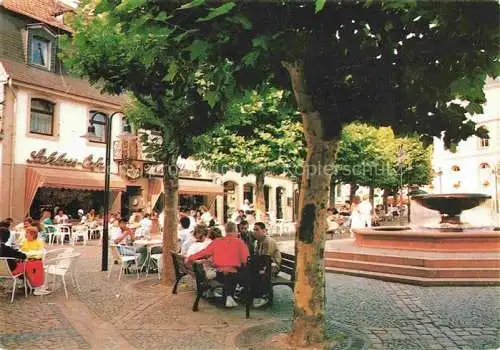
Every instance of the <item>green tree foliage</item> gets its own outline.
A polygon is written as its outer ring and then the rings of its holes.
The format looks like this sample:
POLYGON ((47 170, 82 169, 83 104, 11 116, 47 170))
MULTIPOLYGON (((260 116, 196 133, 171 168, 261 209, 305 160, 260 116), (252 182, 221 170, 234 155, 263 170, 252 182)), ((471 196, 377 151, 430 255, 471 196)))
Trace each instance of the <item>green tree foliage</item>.
POLYGON ((375 127, 361 123, 352 123, 343 128, 338 152, 336 157, 334 178, 336 182, 378 188, 396 188, 400 186, 400 172, 396 155, 399 147, 402 146, 405 154, 402 164, 403 170, 403 185, 421 185, 428 184, 432 178, 432 147, 424 144, 417 135, 398 138, 390 127, 375 127))
POLYGON ((256 175, 256 201, 255 206, 258 219, 263 220, 265 211, 264 198, 264 176, 268 174, 277 175, 300 176, 305 154, 302 126, 298 114, 288 103, 289 93, 267 86, 257 90, 248 91, 238 98, 233 99, 229 105, 226 114, 226 120, 211 132, 199 137, 196 142, 199 152, 195 157, 200 160, 204 166, 217 172, 224 173, 229 170, 240 172, 244 175, 252 174, 256 175))
MULTIPOLYGON (((216 124, 223 115, 219 110, 223 103, 221 89, 227 94, 232 88, 231 63, 223 57, 215 54, 204 40, 187 40, 192 31, 183 29, 174 24, 168 26, 169 14, 160 10, 154 1, 82 1, 71 23, 73 37, 62 40, 62 56, 73 73, 88 78, 90 82, 101 87, 103 91, 114 94, 129 93, 132 101, 126 108, 127 116, 140 129, 153 129, 159 132, 159 137, 143 137, 148 156, 164 164, 165 217, 164 254, 177 246, 178 169, 177 162, 179 156, 189 156, 191 151, 191 138, 202 134, 216 124)), ((164 258, 164 282, 174 281, 171 259, 164 258)), ((225 12, 221 10, 214 10, 207 16, 207 20, 225 12)))
MULTIPOLYGON (((451 145, 473 134, 484 136, 485 131, 467 118, 466 113, 480 113, 485 99, 482 89, 486 76, 496 77, 498 73, 499 6, 497 2, 422 2, 410 1, 346 2, 338 1, 212 2, 197 0, 186 3, 155 0, 101 0, 89 25, 83 19, 75 33, 77 50, 72 52, 85 74, 94 82, 104 80, 106 88, 112 92, 147 91, 150 95, 145 104, 164 100, 164 83, 188 97, 192 95, 214 107, 223 106, 224 96, 232 95, 232 84, 226 84, 228 70, 232 70, 237 86, 253 88, 269 80, 293 91, 297 108, 301 114, 307 147, 306 166, 320 169, 331 164, 338 147, 342 126, 354 121, 363 121, 374 125, 391 126, 398 135, 416 133, 428 141, 444 132, 444 143, 451 145), (195 72, 201 72, 205 85, 184 83, 197 80, 195 72), (465 106, 455 103, 456 98, 468 102, 465 106)), ((299 224, 296 240, 297 260, 294 315, 291 339, 296 345, 305 345, 325 340, 324 313, 324 236, 330 177, 323 171, 307 171, 302 175, 299 224)), ((157 115, 166 115, 161 108, 157 115)))

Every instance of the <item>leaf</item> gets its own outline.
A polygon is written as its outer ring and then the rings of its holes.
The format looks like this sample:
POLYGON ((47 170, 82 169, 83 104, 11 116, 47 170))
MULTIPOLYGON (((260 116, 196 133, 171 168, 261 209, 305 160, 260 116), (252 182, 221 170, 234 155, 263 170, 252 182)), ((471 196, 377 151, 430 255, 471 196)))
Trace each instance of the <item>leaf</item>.
POLYGON ((223 15, 227 13, 237 5, 233 2, 229 2, 219 7, 210 9, 209 13, 206 17, 200 18, 197 19, 197 23, 198 22, 208 21, 219 16, 223 15))
POLYGON ((190 46, 188 49, 190 52, 190 56, 191 60, 194 60, 198 58, 206 58, 208 49, 210 46, 207 42, 202 40, 196 39, 190 46))
POLYGON ((198 29, 189 29, 191 30, 187 30, 178 35, 173 38, 174 41, 179 42, 183 40, 185 38, 190 34, 198 31, 198 29))
POLYGON ((243 29, 247 30, 251 30, 253 26, 251 22, 249 21, 247 17, 239 15, 238 15, 228 18, 228 22, 229 21, 233 23, 236 23, 241 25, 243 29))
POLYGON ((200 6, 204 4, 205 2, 205 0, 194 0, 190 2, 181 6, 179 9, 183 10, 184 9, 188 9, 200 6))
POLYGON ((164 21, 172 17, 170 16, 164 11, 163 11, 161 12, 157 15, 155 19, 158 21, 164 21))
POLYGON ((218 95, 217 92, 213 91, 207 91, 205 94, 205 99, 211 108, 213 108, 216 104, 218 99, 218 95))
POLYGON ((323 8, 326 2, 326 0, 315 0, 315 13, 316 13, 320 12, 323 8))
POLYGON ((174 62, 169 66, 167 74, 163 79, 163 81, 165 81, 172 82, 175 77, 178 71, 178 65, 174 62))

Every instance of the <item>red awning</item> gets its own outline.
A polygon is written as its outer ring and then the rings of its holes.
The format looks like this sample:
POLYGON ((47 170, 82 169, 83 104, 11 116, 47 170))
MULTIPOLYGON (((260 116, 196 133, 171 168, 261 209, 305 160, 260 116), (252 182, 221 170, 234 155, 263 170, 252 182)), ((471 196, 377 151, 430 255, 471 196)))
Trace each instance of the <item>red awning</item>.
MULTIPOLYGON (((91 172, 83 171, 54 168, 36 167, 26 167, 26 174, 25 197, 25 212, 28 212, 38 188, 43 187, 71 189, 97 191, 104 191, 104 173, 91 172)), ((122 191, 126 189, 126 184, 118 175, 110 175, 110 189, 113 191, 122 191)))
POLYGON ((179 179, 179 194, 192 195, 208 195, 206 196, 215 195, 224 195, 224 189, 222 185, 218 185, 212 182, 206 181, 195 180, 179 179))

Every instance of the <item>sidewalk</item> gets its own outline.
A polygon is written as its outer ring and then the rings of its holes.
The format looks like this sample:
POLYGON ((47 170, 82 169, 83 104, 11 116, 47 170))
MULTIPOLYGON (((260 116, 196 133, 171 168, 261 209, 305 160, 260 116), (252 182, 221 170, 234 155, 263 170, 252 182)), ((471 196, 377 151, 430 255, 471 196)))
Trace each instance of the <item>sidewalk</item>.
POLYGON ((171 294, 171 287, 160 285, 155 274, 137 280, 135 275, 124 275, 119 283, 117 279, 118 269, 114 269, 111 279, 107 281, 107 273, 100 272, 100 247, 94 246, 76 247, 82 254, 79 264, 79 277, 81 292, 69 286, 69 300, 65 299, 63 291, 59 290, 50 295, 41 297, 31 296, 25 298, 20 291, 16 296, 13 304, 9 303, 9 290, 0 290, 0 349, 191 349, 235 349, 235 337, 248 327, 279 320, 272 316, 270 310, 252 310, 251 319, 245 319, 243 306, 230 310, 216 307, 202 300, 200 304, 200 311, 195 313, 191 309, 195 295, 192 281, 180 285, 178 295, 171 294))

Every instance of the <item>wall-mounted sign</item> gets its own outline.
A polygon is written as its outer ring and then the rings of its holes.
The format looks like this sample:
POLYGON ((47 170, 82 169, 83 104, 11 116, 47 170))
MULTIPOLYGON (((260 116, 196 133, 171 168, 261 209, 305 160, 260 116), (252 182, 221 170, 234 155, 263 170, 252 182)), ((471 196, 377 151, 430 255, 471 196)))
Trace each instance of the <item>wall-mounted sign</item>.
MULTIPOLYGON (((163 164, 153 163, 144 163, 144 177, 163 177, 164 169, 163 164)), ((196 169, 188 169, 182 168, 183 164, 179 162, 178 164, 179 168, 171 171, 178 171, 179 177, 194 178, 204 178, 204 177, 201 171, 201 167, 197 167, 196 169)))
POLYGON ((26 161, 31 164, 38 164, 54 166, 60 167, 64 167, 79 168, 92 171, 104 171, 104 161, 103 157, 98 157, 94 162, 94 157, 92 154, 84 158, 81 162, 77 159, 68 157, 66 153, 60 153, 56 151, 49 154, 46 148, 43 148, 37 151, 32 151, 30 154, 30 158, 26 161))

